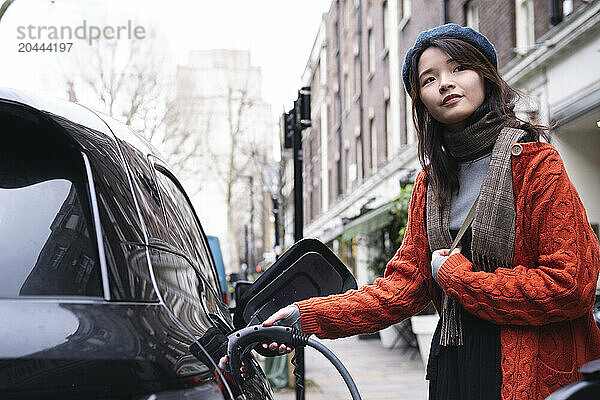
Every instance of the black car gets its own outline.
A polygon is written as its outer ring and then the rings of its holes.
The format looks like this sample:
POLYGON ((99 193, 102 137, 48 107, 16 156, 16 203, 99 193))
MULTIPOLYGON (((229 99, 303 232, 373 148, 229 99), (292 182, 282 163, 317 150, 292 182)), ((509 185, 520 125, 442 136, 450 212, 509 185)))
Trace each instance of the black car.
POLYGON ((205 235, 185 191, 157 151, 127 126, 78 104, 46 99, 11 89, 0 89, 0 272, 0 398, 161 399, 227 399, 243 393, 247 399, 272 399, 272 392, 263 372, 253 359, 255 374, 239 388, 216 368, 217 354, 194 357, 189 347, 200 338, 210 344, 212 336, 223 337, 233 330, 231 315, 222 301, 218 277, 205 235))

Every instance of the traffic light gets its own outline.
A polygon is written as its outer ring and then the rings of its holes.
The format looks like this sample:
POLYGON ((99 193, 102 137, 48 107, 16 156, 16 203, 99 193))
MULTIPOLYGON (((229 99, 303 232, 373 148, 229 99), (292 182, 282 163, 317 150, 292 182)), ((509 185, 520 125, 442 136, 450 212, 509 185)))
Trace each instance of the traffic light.
POLYGON ((298 92, 298 96, 299 116, 299 122, 300 130, 311 126, 311 94, 310 87, 306 86, 301 88, 298 92))
POLYGON ((272 211, 274 219, 274 231, 275 240, 276 254, 279 255, 279 251, 278 248, 280 244, 279 231, 279 203, 277 195, 273 194, 271 198, 272 202, 272 211))
POLYGON ((284 148, 293 148, 293 137, 295 129, 296 117, 296 112, 293 107, 289 112, 285 113, 283 117, 284 123, 284 148))
POLYGON ((311 126, 311 96, 310 87, 306 86, 298 90, 298 97, 294 102, 294 107, 288 112, 283 114, 284 132, 284 148, 293 148, 293 138, 295 133, 300 132, 304 129, 311 126))

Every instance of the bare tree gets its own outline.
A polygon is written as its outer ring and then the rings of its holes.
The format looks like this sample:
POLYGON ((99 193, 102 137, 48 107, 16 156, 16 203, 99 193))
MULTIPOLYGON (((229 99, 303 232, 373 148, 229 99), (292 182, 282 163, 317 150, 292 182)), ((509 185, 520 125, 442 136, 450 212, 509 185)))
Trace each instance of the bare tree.
MULTIPOLYGON (((118 41, 95 41, 80 57, 73 65, 63 68, 66 90, 69 100, 85 102, 114 118, 132 127, 162 151, 176 174, 189 172, 190 160, 197 155, 202 144, 201 138, 211 129, 210 113, 205 112, 197 116, 193 111, 194 104, 181 101, 176 97, 174 81, 174 75, 161 67, 165 63, 162 55, 155 50, 159 47, 149 39, 145 41, 122 42, 118 41)), ((190 194, 192 195, 200 189, 193 188, 190 194)))
MULTIPOLYGON (((262 196, 262 170, 268 159, 264 138, 257 137, 256 114, 260 115, 260 108, 265 105, 255 98, 248 88, 247 83, 229 81, 218 101, 224 106, 219 115, 223 120, 219 121, 221 128, 204 137, 211 142, 203 146, 207 167, 219 182, 226 208, 230 260, 235 264, 240 259, 240 255, 248 244, 243 227, 248 224, 251 238, 260 237, 262 242, 263 232, 256 236, 257 227, 262 232, 263 201, 262 196), (254 223, 250 226, 251 218, 254 223), (251 210, 254 214, 252 219, 251 210)), ((251 243, 255 255, 257 250, 255 243, 251 243)), ((260 132, 264 135, 269 133, 260 132)))
MULTIPOLYGON (((245 224, 249 224, 250 200, 255 206, 255 226, 260 228, 262 217, 261 171, 267 159, 264 142, 256 138, 255 115, 258 108, 265 107, 264 103, 255 100, 244 79, 231 79, 224 89, 208 94, 199 89, 194 73, 169 73, 159 68, 164 62, 154 49, 159 48, 150 40, 136 42, 100 41, 92 45, 81 61, 65 73, 65 89, 70 99, 94 105, 107 114, 122 121, 141 133, 164 153, 174 172, 185 182, 190 197, 198 199, 197 195, 215 197, 215 192, 202 194, 205 172, 210 172, 210 180, 218 184, 226 209, 228 238, 227 242, 229 261, 235 266, 240 258, 240 242, 245 224), (254 176, 255 196, 250 199, 248 182, 244 177, 249 175, 254 176)), ((257 232, 253 225, 250 231, 257 232)))

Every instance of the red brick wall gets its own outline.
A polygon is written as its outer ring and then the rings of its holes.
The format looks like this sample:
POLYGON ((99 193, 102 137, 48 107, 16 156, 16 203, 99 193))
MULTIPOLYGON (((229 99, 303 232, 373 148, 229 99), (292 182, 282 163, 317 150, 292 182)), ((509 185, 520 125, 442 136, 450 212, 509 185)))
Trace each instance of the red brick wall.
POLYGON ((464 12, 464 6, 469 0, 448 0, 448 22, 455 23, 464 26, 466 22, 464 12))
POLYGON ((363 34, 361 47, 363 75, 362 79, 363 85, 362 101, 363 105, 363 119, 362 128, 365 153, 364 159, 365 163, 365 179, 374 173, 376 168, 372 168, 374 160, 372 158, 372 146, 369 128, 369 109, 374 110, 374 124, 377 135, 377 165, 386 159, 386 146, 384 116, 384 87, 389 87, 389 59, 383 45, 383 0, 373 0, 363 8, 362 27, 363 34), (368 31, 370 27, 374 39, 375 47, 375 73, 371 76, 368 70, 368 31))
MULTIPOLYGON (((339 144, 337 130, 341 122, 340 118, 341 114, 337 98, 338 94, 336 88, 341 92, 341 88, 338 85, 338 66, 340 61, 337 44, 337 39, 336 22, 340 23, 340 33, 341 31, 341 21, 338 20, 336 0, 331 2, 330 10, 326 17, 327 69, 328 78, 327 82, 328 104, 328 158, 331 164, 331 168, 329 191, 329 199, 330 203, 335 203, 338 198, 338 163, 336 158, 344 156, 338 152, 339 144)), ((342 167, 342 176, 344 175, 342 167)))
MULTIPOLYGON (((407 51, 414 43, 418 34, 424 30, 430 29, 440 24, 442 12, 442 3, 438 0, 420 0, 418 7, 413 0, 412 14, 410 19, 403 29, 399 34, 399 54, 402 62, 407 51)), ((400 96, 400 119, 401 145, 406 145, 406 134, 405 93, 402 89, 400 96)))
MULTIPOLYGON (((479 30, 495 45, 498 55, 499 63, 499 67, 503 66, 515 56, 514 49, 516 41, 514 0, 479 0, 479 30)), ((448 13, 449 21, 464 26, 465 24, 464 6, 469 0, 449 0, 448 13)), ((547 3, 547 0, 535 0, 538 2, 547 3)))
MULTIPOLYGON (((327 164, 321 166, 320 147, 320 109, 313 109, 313 127, 309 137, 304 138, 305 160, 304 166, 305 182, 311 182, 312 191, 305 186, 305 197, 308 201, 305 214, 312 220, 321 213, 321 171, 326 168, 329 178, 329 206, 335 204, 356 187, 358 182, 348 187, 348 166, 356 162, 356 130, 358 126, 363 133, 364 151, 364 179, 375 173, 371 168, 371 146, 369 132, 369 109, 373 110, 378 139, 377 144, 377 156, 379 167, 386 163, 385 110, 385 88, 389 86, 389 58, 383 46, 382 0, 361 0, 362 10, 361 41, 357 45, 358 19, 353 0, 331 0, 331 6, 326 18, 327 83, 323 100, 327 106, 328 145, 327 164), (362 69, 362 91, 359 99, 354 91, 354 61, 356 45, 360 46, 362 69), (370 28, 375 38, 375 73, 369 76, 368 65, 368 40, 367 33, 370 28), (350 106, 346 109, 343 105, 346 96, 343 79, 345 69, 350 83, 350 106), (339 48, 337 42, 336 21, 339 21, 339 48), (360 122, 360 106, 362 100, 363 113, 362 126, 360 122), (338 175, 342 190, 338 194, 338 175), (350 7, 349 22, 346 11, 350 7), (341 12, 338 16, 338 1, 341 12), (336 158, 342 159, 339 165, 336 158), (341 139, 337 134, 341 130, 341 139), (338 95, 342 101, 338 103, 338 95)), ((515 0, 479 0, 479 29, 495 45, 499 58, 499 69, 507 65, 515 56, 514 48, 516 40, 515 23, 515 0)), ((402 62, 406 52, 421 31, 437 26, 441 23, 443 2, 439 0, 412 0, 412 14, 402 29, 398 31, 398 51, 402 62)), ((537 41, 551 29, 550 18, 550 4, 548 0, 534 0, 535 22, 535 37, 537 41)), ((467 0, 448 0, 448 21, 464 25, 464 6, 467 0)), ((399 118, 402 145, 406 143, 405 95, 402 90, 399 100, 400 113, 399 118)), ((318 82, 321 78, 317 70, 312 94, 317 97, 319 89, 318 82)), ((584 6, 583 0, 574 0, 573 12, 584 6)))
POLYGON ((498 55, 498 65, 500 69, 515 56, 514 48, 516 41, 515 14, 515 4, 513 0, 480 0, 479 7, 479 23, 480 31, 495 45, 498 55))

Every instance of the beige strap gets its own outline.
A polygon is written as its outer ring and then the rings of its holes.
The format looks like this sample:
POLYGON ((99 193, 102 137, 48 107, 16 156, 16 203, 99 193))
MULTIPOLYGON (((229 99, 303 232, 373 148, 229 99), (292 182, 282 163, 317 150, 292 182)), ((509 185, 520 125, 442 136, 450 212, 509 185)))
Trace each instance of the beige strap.
POLYGON ((480 195, 478 195, 471 208, 465 220, 451 246, 450 253, 454 250, 460 241, 462 237, 474 219, 476 211, 476 207, 478 203, 480 195))

